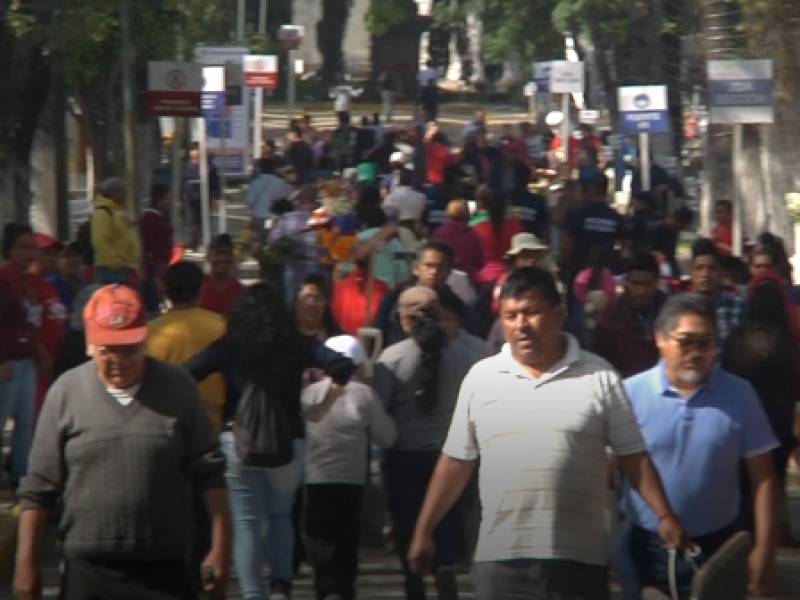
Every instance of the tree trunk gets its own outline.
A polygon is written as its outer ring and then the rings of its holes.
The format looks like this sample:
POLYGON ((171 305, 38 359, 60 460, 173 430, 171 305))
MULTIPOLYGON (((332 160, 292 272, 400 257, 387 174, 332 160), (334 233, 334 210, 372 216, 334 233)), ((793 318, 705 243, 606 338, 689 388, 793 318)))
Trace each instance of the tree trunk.
POLYGON ((50 77, 49 61, 39 40, 18 36, 8 28, 4 20, 0 20, 0 69, 7 92, 0 95, 0 199, 0 227, 11 221, 28 223, 30 218, 31 191, 30 186, 30 165, 35 133, 44 110, 49 89, 50 77))
POLYGON ((471 83, 482 83, 485 81, 484 64, 482 54, 483 24, 483 4, 482 0, 478 0, 475 4, 475 8, 467 17, 467 35, 472 69, 472 73, 470 79, 471 83))
POLYGON ((326 85, 334 85, 345 71, 343 45, 348 18, 352 4, 350 0, 322 0, 322 17, 317 26, 317 33, 318 47, 322 57, 322 63, 321 74, 323 81, 326 85))
POLYGON ((420 38, 428 22, 417 15, 417 7, 413 0, 396 0, 404 11, 406 16, 403 22, 394 27, 388 32, 380 36, 373 36, 370 51, 373 78, 377 78, 380 73, 395 65, 402 78, 402 87, 404 95, 413 98, 416 87, 415 83, 420 57, 420 38))

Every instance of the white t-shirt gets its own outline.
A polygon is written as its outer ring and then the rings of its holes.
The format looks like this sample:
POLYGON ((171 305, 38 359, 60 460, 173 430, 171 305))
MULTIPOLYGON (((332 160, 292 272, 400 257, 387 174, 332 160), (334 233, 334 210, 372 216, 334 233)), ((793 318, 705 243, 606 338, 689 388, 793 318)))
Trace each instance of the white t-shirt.
POLYGON ((438 80, 438 73, 436 69, 432 67, 429 67, 424 69, 419 72, 417 77, 419 85, 423 87, 430 85, 431 83, 435 84, 438 80))
POLYGON ((141 383, 128 388, 117 389, 106 387, 108 393, 123 406, 128 406, 132 403, 141 387, 141 383))
POLYGON ((568 343, 566 356, 537 380, 514 360, 507 345, 500 354, 475 364, 463 382, 443 453, 460 460, 481 460, 479 477, 482 508, 482 523, 475 561, 497 561, 519 559, 564 559, 599 565, 607 564, 604 513, 606 506, 606 447, 610 446, 617 457, 647 451, 631 406, 618 375, 606 361, 581 349, 574 337, 565 333, 568 343))
POLYGON ((360 96, 363 90, 358 90, 350 86, 343 85, 335 87, 331 92, 331 97, 334 101, 334 112, 349 112, 351 107, 352 98, 360 96))

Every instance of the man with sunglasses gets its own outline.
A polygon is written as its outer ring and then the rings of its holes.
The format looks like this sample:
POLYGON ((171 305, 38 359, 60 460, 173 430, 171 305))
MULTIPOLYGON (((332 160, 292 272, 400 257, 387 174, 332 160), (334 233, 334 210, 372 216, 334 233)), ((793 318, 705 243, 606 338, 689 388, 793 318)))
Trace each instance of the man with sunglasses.
MULTIPOLYGON (((692 560, 699 566, 718 550, 738 529, 737 519, 740 508, 740 465, 743 461, 752 484, 756 523, 754 544, 749 563, 751 591, 759 596, 766 590, 774 563, 777 487, 769 452, 778 444, 759 400, 750 384, 724 371, 716 365, 717 331, 717 311, 712 299, 697 293, 685 293, 668 298, 655 323, 656 339, 661 361, 657 366, 624 382, 652 460, 661 476, 670 505, 684 526, 688 536, 701 553, 692 560)), ((659 519, 627 482, 623 488, 624 508, 628 526, 621 539, 617 559, 617 568, 625 600, 639 600, 643 588, 655 587, 669 594, 668 553, 658 535, 659 519)), ((679 589, 682 595, 690 590, 695 568, 688 559, 679 551, 675 569, 679 589)))

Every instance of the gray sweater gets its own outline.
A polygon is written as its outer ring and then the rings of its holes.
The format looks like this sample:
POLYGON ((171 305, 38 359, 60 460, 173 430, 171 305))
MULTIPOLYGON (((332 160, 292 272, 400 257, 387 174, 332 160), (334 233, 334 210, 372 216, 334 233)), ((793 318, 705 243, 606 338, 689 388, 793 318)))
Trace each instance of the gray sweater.
POLYGON ((394 449, 411 451, 440 450, 446 438, 462 381, 473 365, 490 354, 484 341, 460 330, 457 338, 449 341, 443 349, 439 372, 437 403, 429 415, 417 407, 416 393, 421 387, 420 369, 423 352, 414 340, 408 339, 393 345, 383 351, 376 366, 373 385, 397 426, 399 434, 394 449))
MULTIPOLYGON (((306 484, 328 483, 365 485, 367 476, 367 445, 370 440, 380 447, 390 447, 397 438, 397 430, 392 420, 388 417, 380 400, 370 386, 353 380, 344 387, 342 394, 327 414, 318 423, 306 422, 307 447, 306 454, 306 484)), ((322 403, 331 385, 331 380, 327 378, 306 388, 302 397, 303 408, 308 408, 322 403)))
POLYGON ((23 508, 52 508, 63 497, 64 510, 60 528, 66 558, 123 559, 170 559, 188 557, 191 549, 193 486, 200 491, 224 488, 224 461, 206 409, 199 396, 196 384, 184 370, 148 358, 144 380, 132 403, 125 407, 112 397, 98 376, 94 361, 64 374, 50 389, 38 424, 30 457, 28 475, 23 481, 19 493, 23 508))

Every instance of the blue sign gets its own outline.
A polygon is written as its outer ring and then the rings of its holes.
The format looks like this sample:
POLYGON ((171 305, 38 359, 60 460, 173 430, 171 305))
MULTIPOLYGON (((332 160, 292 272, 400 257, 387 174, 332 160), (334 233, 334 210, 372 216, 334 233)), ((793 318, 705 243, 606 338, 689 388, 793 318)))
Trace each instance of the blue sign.
POLYGON ((225 92, 202 92, 202 109, 205 117, 213 117, 219 115, 225 108, 225 92))
POLYGON ((744 108, 773 107, 773 80, 754 80, 739 80, 709 81, 709 107, 714 108, 744 108))
POLYGON ((533 67, 533 79, 537 86, 536 92, 540 93, 550 93, 551 69, 551 62, 536 62, 533 67))
POLYGON ((664 133, 669 131, 669 116, 667 111, 639 111, 635 112, 621 113, 622 117, 621 132, 626 135, 631 135, 643 133, 664 133))
POLYGON ((621 119, 621 133, 625 135, 664 133, 669 131, 670 121, 669 117, 666 86, 643 86, 639 87, 619 87, 619 107, 621 119))
POLYGON ((708 101, 710 122, 720 124, 768 124, 774 122, 773 91, 774 68, 772 60, 758 60, 747 60, 708 61, 708 86, 709 92, 708 101))

